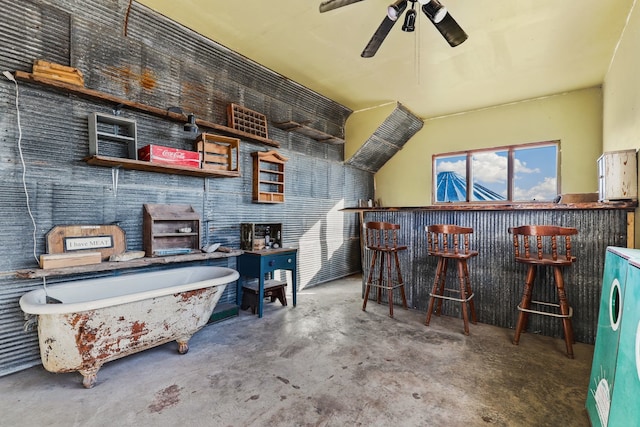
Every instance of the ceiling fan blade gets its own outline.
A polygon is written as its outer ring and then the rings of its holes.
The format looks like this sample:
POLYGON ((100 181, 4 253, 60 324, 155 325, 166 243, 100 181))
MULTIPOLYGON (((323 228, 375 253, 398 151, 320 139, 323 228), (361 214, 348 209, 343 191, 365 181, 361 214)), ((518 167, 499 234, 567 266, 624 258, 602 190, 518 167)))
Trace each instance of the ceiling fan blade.
POLYGON ((345 6, 358 2, 363 0, 326 0, 321 3, 318 10, 322 13, 345 6))
POLYGON ((386 15, 384 19, 361 54, 361 57, 366 58, 373 57, 385 39, 397 20, 392 20, 386 15))
POLYGON ((457 46, 467 40, 468 36, 451 15, 448 11, 443 19, 436 24, 427 11, 426 6, 422 6, 422 10, 427 17, 450 45, 452 47, 457 46))

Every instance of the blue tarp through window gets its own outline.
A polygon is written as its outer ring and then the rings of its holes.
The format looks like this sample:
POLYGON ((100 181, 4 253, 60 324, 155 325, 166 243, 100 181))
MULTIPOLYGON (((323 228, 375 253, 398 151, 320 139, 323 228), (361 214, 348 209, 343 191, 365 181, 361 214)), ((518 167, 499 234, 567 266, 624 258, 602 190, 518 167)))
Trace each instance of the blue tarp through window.
MULTIPOLYGON (((451 171, 445 171, 437 173, 437 202, 449 202, 466 201, 466 182, 465 178, 451 171)), ((506 200, 503 196, 483 186, 475 184, 473 190, 473 200, 479 201, 506 200)))

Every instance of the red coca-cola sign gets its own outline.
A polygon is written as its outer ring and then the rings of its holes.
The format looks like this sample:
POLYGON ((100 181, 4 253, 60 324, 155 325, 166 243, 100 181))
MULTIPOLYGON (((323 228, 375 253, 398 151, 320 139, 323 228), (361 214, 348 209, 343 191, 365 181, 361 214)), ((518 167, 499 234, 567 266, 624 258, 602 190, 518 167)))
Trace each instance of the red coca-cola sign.
POLYGON ((138 150, 138 156, 139 160, 147 161, 160 164, 165 164, 177 166, 185 166, 189 167, 200 168, 200 154, 197 152, 186 150, 177 149, 169 147, 152 144, 150 144, 138 150))

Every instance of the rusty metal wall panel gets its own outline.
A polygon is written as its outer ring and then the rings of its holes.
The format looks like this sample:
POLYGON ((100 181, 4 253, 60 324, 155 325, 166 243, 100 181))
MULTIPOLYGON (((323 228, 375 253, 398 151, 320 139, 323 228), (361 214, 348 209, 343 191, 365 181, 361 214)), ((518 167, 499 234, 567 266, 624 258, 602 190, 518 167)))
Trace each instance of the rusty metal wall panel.
POLYGON ((362 145, 346 163, 364 170, 374 173, 378 171, 389 159, 399 151, 410 138, 422 128, 423 124, 422 120, 413 114, 403 106, 399 102, 394 110, 362 145))
MULTIPOLYGON (((509 227, 528 224, 555 224, 579 228, 579 234, 571 241, 578 262, 564 270, 567 298, 574 309, 573 324, 576 341, 593 344, 595 340, 604 258, 607 246, 626 247, 626 211, 619 210, 442 211, 416 210, 399 212, 366 212, 365 220, 383 220, 401 224, 401 241, 409 246, 408 253, 401 256, 401 266, 407 289, 408 304, 412 307, 426 312, 429 292, 433 284, 436 260, 426 254, 425 226, 438 223, 451 223, 475 228, 471 246, 479 251, 479 256, 469 261, 470 274, 475 297, 476 311, 480 322, 513 329, 517 320, 517 306, 521 299, 527 267, 514 262, 511 237, 507 231, 509 227)), ((557 300, 552 271, 540 268, 534 289, 534 298, 545 301, 557 300)), ((562 333, 561 323, 556 319, 543 316, 530 316, 529 331, 559 338, 562 333)), ((460 304, 445 300, 444 311, 447 315, 460 317, 460 304)), ((363 265, 368 265, 371 256, 365 252, 363 265)), ((449 278, 455 281, 455 274, 449 278)))

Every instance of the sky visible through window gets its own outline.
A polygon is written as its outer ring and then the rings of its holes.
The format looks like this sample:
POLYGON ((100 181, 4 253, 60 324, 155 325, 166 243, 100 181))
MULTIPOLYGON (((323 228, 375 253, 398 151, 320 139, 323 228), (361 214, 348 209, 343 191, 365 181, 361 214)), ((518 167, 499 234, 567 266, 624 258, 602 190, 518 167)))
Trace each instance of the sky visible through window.
MULTIPOLYGON (((514 149, 514 188, 513 201, 552 201, 557 195, 557 146, 554 144, 514 149)), ((508 150, 502 150, 474 152, 471 157, 471 166, 474 180, 473 185, 483 187, 500 195, 506 200, 507 196, 508 176, 508 150)), ((445 172, 453 172, 464 181, 466 176, 466 154, 435 158, 436 173, 445 172)), ((482 200, 472 195, 472 200, 482 200)))
POLYGON ((526 200, 549 201, 554 199, 557 195, 557 155, 555 146, 543 146, 532 148, 515 150, 515 156, 514 172, 515 176, 514 191, 514 200, 526 200))

